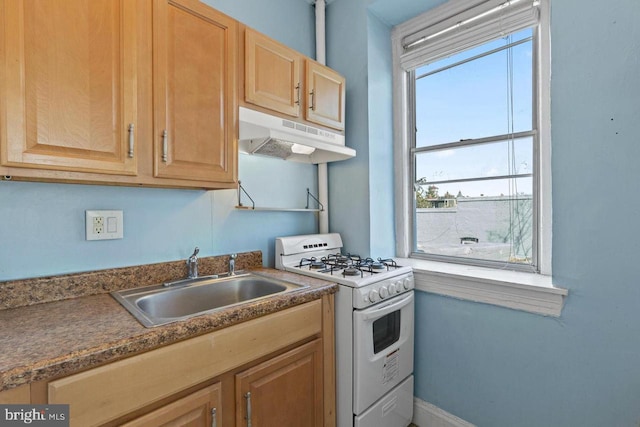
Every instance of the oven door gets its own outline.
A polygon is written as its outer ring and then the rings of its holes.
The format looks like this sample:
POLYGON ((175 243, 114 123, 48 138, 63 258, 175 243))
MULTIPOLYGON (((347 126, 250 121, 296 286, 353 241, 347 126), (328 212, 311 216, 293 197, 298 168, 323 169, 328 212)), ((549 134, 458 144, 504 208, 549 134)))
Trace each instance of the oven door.
POLYGON ((362 310, 353 310, 354 346, 354 381, 353 410, 356 415, 361 413, 390 390, 399 384, 413 372, 414 332, 414 293, 411 291, 362 310))

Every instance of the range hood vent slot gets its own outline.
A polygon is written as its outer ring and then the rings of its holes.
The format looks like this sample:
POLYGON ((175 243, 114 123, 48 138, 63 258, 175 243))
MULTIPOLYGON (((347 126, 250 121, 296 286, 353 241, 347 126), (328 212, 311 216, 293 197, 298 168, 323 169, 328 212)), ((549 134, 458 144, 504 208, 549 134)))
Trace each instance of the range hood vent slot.
POLYGON ((316 164, 349 159, 355 156, 355 150, 345 146, 344 135, 334 132, 317 128, 242 107, 239 110, 240 127, 239 152, 275 157, 282 159, 316 164))

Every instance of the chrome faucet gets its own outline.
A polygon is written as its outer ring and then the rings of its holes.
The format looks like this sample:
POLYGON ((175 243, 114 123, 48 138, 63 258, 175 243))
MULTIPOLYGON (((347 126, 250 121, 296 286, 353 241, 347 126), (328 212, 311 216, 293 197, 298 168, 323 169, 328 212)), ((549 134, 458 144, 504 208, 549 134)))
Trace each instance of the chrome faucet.
POLYGON ((198 277, 198 259, 197 255, 199 252, 199 248, 195 247, 193 254, 188 258, 186 262, 188 267, 188 278, 192 279, 198 277))
POLYGON ((235 275, 235 260, 237 256, 237 254, 232 254, 230 255, 229 266, 229 276, 231 276, 235 275))

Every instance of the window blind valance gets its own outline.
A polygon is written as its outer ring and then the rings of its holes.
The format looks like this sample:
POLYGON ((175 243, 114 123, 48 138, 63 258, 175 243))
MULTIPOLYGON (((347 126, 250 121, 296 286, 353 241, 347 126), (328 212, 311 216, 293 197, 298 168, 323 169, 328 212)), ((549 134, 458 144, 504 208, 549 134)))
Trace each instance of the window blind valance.
POLYGON ((539 0, 474 0, 449 2, 412 20, 396 29, 404 35, 401 40, 402 52, 400 56, 400 65, 404 70, 409 71, 421 66, 449 56, 475 46, 537 24, 539 20, 539 0))

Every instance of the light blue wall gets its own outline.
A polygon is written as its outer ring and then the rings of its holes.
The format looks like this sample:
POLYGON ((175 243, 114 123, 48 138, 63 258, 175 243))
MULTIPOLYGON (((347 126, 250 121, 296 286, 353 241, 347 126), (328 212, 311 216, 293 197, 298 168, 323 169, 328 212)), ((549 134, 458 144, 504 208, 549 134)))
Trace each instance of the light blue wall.
MULTIPOLYGON (((552 0, 553 266, 554 283, 571 291, 561 317, 556 319, 419 292, 416 298, 416 396, 481 427, 586 427, 616 426, 637 427, 640 423, 640 289, 636 257, 640 252, 640 199, 634 195, 639 176, 640 134, 640 1, 589 2, 589 7, 579 0, 552 0)), ((370 27, 377 25, 369 20, 365 29, 368 13, 386 13, 383 22, 399 22, 404 13, 395 0, 337 0, 328 7, 345 16, 329 16, 329 55, 332 65, 356 83, 348 100, 357 111, 347 110, 348 140, 369 158, 331 166, 330 172, 339 171, 339 183, 332 182, 332 192, 340 196, 332 203, 335 227, 344 228, 355 215, 373 213, 371 206, 354 207, 349 194, 333 187, 351 182, 369 190, 375 171, 365 172, 379 143, 370 123, 380 111, 370 86, 377 77, 373 60, 361 57, 380 42, 370 27), (352 97, 369 96, 366 102, 352 97), (368 119, 361 109, 369 108, 368 119), (376 145, 362 148, 369 141, 376 145)), ((351 234, 345 233, 347 246, 366 247, 376 238, 372 235, 351 239, 351 234)), ((424 7, 424 0, 404 1, 416 8, 424 7)))
POLYGON ((446 2, 446 0, 423 0, 419 1, 413 0, 369 0, 370 3, 369 10, 374 14, 388 26, 394 26, 404 22, 436 6, 446 2))
MULTIPOLYGON (((188 257, 195 246, 199 246, 203 256, 262 249, 265 265, 274 266, 273 252, 274 238, 281 235, 317 232, 316 213, 257 212, 236 210, 237 194, 235 190, 204 191, 198 190, 153 189, 63 184, 52 184, 0 181, 0 280, 41 276, 174 260, 188 257), (124 211, 124 239, 107 241, 85 241, 84 214, 85 209, 120 209, 124 211)), ((306 188, 317 189, 316 169, 308 165, 243 155, 240 164, 243 185, 260 206, 281 207, 304 207, 306 202, 306 188)), ((242 199, 244 205, 250 204, 247 198, 242 199)))
MULTIPOLYGON (((252 250, 262 250, 265 264, 273 267, 274 259, 273 251, 274 237, 317 232, 316 213, 254 212, 234 210, 237 199, 235 190, 211 191, 131 188, 120 187, 8 182, 0 181, 0 281, 14 279, 175 260, 186 258, 197 244, 205 256, 252 250), (125 237, 121 240, 88 242, 84 240, 84 213, 86 209, 124 209, 125 237)), ((313 24, 314 8, 302 0, 269 0, 217 1, 209 0, 208 3, 239 20, 307 55, 313 56, 315 39, 313 24)), ((259 205, 281 207, 304 207, 306 202, 306 187, 317 195, 317 168, 311 165, 240 155, 239 175, 244 185, 259 205)))
POLYGON ((519 312, 419 293, 416 306, 418 315, 416 395, 480 426, 623 426, 636 427, 640 422, 640 339, 640 291, 636 258, 639 251, 640 227, 637 222, 640 202, 633 194, 633 187, 640 177, 638 135, 640 131, 640 34, 637 23, 640 18, 640 3, 635 0, 622 0, 614 2, 591 2, 588 9, 578 0, 552 1, 552 72, 553 274, 555 283, 570 290, 567 304, 560 319, 550 319, 519 312))
POLYGON ((205 3, 253 28, 310 57, 315 57, 315 8, 305 0, 200 0, 205 3))
POLYGON ((363 255, 369 253, 370 220, 368 207, 370 198, 369 173, 368 86, 368 61, 366 0, 338 0, 329 4, 326 11, 327 39, 327 64, 341 73, 346 79, 346 128, 345 132, 346 144, 357 151, 356 158, 330 164, 328 168, 329 182, 330 231, 341 233, 346 251, 363 255))
POLYGON ((369 254, 375 257, 392 257, 395 253, 394 206, 394 196, 393 167, 393 97, 392 86, 391 35, 390 28, 381 22, 377 16, 368 12, 368 57, 369 139, 369 177, 370 245, 369 254))
POLYGON ((346 116, 346 143, 357 151, 356 158, 346 161, 329 165, 330 230, 341 233, 347 251, 367 256, 384 257, 393 255, 395 244, 393 205, 392 93, 390 29, 367 10, 371 0, 339 0, 329 4, 327 11, 327 64, 343 74, 347 81, 346 116))

